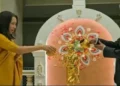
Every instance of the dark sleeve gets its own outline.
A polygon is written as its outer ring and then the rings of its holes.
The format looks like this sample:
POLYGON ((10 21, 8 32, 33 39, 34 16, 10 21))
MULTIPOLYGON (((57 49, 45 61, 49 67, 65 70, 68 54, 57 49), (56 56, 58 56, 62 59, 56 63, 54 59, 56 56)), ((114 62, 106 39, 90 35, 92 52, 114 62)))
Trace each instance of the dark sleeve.
POLYGON ((103 51, 103 56, 105 57, 116 58, 120 58, 120 49, 111 48, 106 46, 103 51))
POLYGON ((119 46, 117 42, 109 41, 99 38, 98 40, 104 44, 105 45, 112 48, 118 48, 118 46, 119 46))

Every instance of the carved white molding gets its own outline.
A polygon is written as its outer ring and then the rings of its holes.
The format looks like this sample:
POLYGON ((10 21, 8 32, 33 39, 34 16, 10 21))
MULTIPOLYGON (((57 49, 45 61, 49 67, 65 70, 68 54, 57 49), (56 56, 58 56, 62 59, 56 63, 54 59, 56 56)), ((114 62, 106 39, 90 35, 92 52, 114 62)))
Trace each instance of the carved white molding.
POLYGON ((62 15, 58 15, 57 19, 62 22, 64 22, 64 18, 63 20, 62 15))
POLYGON ((102 17, 102 15, 101 14, 97 14, 96 17, 96 19, 94 20, 99 21, 102 17))
POLYGON ((34 77, 30 75, 26 75, 26 79, 27 77, 26 82, 26 86, 33 86, 32 77, 34 77))
POLYGON ((34 75, 34 70, 23 70, 23 76, 26 76, 27 80, 26 78, 26 85, 29 86, 33 86, 33 83, 32 78, 34 75))
POLYGON ((34 70, 23 70, 23 76, 26 75, 32 75, 33 77, 34 73, 34 70))
POLYGON ((33 52, 34 60, 34 67, 35 71, 34 69, 35 76, 34 74, 35 79, 34 83, 35 81, 35 86, 37 85, 38 86, 45 85, 46 81, 46 71, 45 73, 46 69, 45 70, 46 66, 46 57, 45 59, 46 55, 45 57, 45 51, 44 51, 40 50, 42 51, 37 51, 33 52))
POLYGON ((82 9, 86 8, 86 0, 73 0, 73 3, 72 8, 75 9, 82 9))

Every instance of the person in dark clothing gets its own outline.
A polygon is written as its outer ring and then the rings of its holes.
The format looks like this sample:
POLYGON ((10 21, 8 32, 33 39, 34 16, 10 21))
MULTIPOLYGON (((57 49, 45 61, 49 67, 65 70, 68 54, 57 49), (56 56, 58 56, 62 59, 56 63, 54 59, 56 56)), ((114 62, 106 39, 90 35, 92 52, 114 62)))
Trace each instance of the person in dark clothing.
POLYGON ((113 41, 103 40, 105 39, 97 38, 99 39, 94 39, 90 40, 90 43, 94 44, 95 47, 103 51, 103 56, 106 57, 112 58, 116 58, 115 72, 114 79, 114 80, 117 85, 118 86, 120 86, 120 38, 116 39, 118 40, 114 42, 113 41))

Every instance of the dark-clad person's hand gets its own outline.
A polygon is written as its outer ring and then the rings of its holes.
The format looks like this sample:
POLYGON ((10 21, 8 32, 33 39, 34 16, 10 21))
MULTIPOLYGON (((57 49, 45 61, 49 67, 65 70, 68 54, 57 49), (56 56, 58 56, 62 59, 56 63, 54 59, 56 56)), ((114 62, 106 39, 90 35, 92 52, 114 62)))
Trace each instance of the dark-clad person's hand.
POLYGON ((89 43, 92 44, 96 44, 98 39, 96 38, 91 38, 90 40, 89 38, 89 43))
POLYGON ((97 49, 102 50, 104 49, 105 45, 99 41, 99 44, 96 44, 94 45, 97 49))

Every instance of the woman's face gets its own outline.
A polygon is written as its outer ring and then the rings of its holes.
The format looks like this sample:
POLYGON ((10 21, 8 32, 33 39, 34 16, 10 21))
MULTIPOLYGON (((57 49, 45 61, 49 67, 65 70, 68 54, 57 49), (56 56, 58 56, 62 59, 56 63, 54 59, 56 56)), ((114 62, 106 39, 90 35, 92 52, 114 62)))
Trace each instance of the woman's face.
POLYGON ((9 27, 9 33, 12 34, 14 33, 16 29, 17 21, 16 17, 12 17, 9 27))

